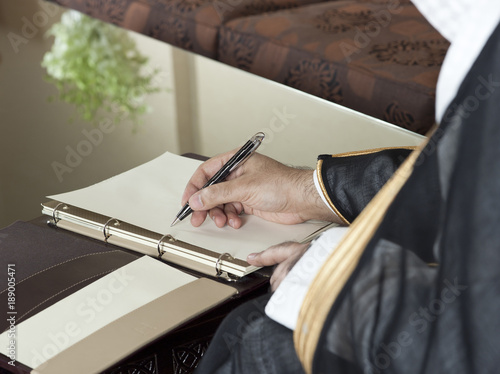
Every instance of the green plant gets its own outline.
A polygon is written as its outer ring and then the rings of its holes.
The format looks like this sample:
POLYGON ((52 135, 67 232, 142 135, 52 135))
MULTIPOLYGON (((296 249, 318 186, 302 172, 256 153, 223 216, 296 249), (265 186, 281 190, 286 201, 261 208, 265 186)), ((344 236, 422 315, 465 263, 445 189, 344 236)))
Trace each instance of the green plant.
POLYGON ((41 65, 47 70, 47 80, 57 85, 60 100, 75 105, 79 116, 85 120, 96 124, 103 115, 117 122, 128 119, 136 126, 140 122, 139 117, 149 109, 143 102, 144 95, 160 91, 151 83, 157 70, 148 74, 142 73, 148 60, 137 49, 135 43, 125 31, 111 24, 107 24, 74 11, 69 11, 62 15, 61 21, 50 28, 48 34, 56 37, 51 50, 45 54, 41 65))

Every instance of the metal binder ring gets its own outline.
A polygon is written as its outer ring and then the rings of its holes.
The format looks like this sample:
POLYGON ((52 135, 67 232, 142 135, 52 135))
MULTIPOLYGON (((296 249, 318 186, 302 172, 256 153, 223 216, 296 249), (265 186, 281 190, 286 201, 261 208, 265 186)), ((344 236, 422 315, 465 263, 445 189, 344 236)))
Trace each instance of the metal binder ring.
POLYGON ((56 218, 57 209, 58 211, 59 207, 63 205, 63 209, 67 209, 67 205, 64 203, 58 203, 54 209, 53 210, 52 217, 53 219, 51 223, 57 226, 57 223, 62 219, 57 217, 56 218))
POLYGON ((225 257, 230 260, 235 259, 229 253, 225 252, 220 255, 217 260, 215 266, 216 273, 216 277, 220 277, 223 273, 222 268, 221 270, 222 264, 222 259, 225 257))
POLYGON ((104 239, 105 243, 107 243, 109 238, 112 235, 108 233, 107 230, 108 227, 111 222, 111 221, 115 221, 115 225, 119 225, 120 223, 117 219, 113 218, 111 218, 104 224, 103 229, 104 239))
POLYGON ((175 242, 176 239, 171 235, 169 234, 164 234, 160 239, 157 244, 157 248, 159 257, 160 259, 165 252, 165 251, 161 249, 163 240, 167 237, 170 242, 175 242))

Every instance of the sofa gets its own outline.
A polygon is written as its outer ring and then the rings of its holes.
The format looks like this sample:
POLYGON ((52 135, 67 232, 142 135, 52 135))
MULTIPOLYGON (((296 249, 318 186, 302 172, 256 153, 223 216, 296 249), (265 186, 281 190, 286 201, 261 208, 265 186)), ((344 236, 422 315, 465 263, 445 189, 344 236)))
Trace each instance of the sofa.
POLYGON ((61 5, 114 24, 149 36, 170 44, 323 98, 420 134, 425 134, 434 123, 434 102, 437 77, 449 44, 423 17, 409 0, 335 0, 331 1, 309 0, 49 0, 61 5))

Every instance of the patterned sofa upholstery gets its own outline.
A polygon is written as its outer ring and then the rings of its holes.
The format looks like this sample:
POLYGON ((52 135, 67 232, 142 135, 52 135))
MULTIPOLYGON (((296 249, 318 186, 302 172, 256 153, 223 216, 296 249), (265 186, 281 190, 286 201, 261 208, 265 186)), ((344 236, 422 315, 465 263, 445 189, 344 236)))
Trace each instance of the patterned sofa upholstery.
POLYGON ((75 9, 94 17, 166 42, 173 45, 293 87, 424 135, 434 122, 434 99, 437 76, 449 44, 423 17, 409 0, 337 0, 331 1, 309 0, 50 0, 61 5, 75 9))
POLYGON ((317 0, 49 0, 63 6, 80 11, 88 15, 143 34, 210 58, 217 59, 218 43, 218 37, 221 25, 236 18, 290 8, 317 2, 317 0))
POLYGON ((221 27, 219 45, 219 59, 223 62, 310 93, 420 133, 425 132, 434 121, 434 94, 437 77, 448 43, 424 20, 412 4, 401 4, 394 13, 387 9, 387 4, 355 1, 332 1, 292 9, 232 20, 221 27))

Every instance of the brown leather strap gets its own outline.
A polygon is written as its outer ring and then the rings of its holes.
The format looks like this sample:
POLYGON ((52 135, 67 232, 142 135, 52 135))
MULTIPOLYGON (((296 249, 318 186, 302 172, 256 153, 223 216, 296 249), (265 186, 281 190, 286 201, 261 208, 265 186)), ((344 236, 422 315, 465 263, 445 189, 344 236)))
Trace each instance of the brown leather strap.
MULTIPOLYGON (((16 315, 16 323, 19 323, 69 295, 91 283, 112 271, 125 265, 135 260, 137 256, 118 250, 112 251, 91 253, 67 260, 40 271, 20 281, 15 286, 16 301, 15 305, 16 315)), ((8 289, 0 291, 0 302, 7 306, 8 289)), ((8 322, 3 318, 0 325, 1 332, 8 328, 8 322)))

